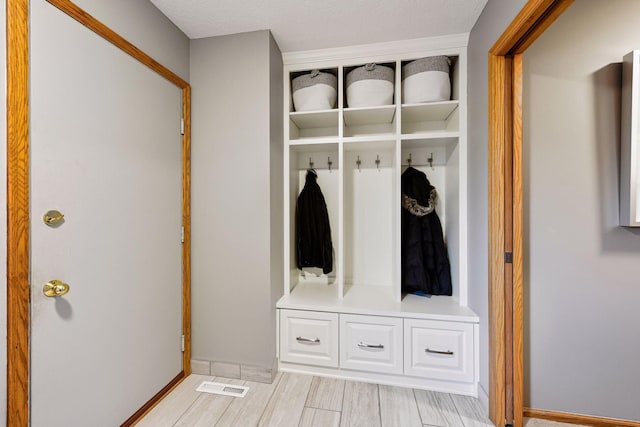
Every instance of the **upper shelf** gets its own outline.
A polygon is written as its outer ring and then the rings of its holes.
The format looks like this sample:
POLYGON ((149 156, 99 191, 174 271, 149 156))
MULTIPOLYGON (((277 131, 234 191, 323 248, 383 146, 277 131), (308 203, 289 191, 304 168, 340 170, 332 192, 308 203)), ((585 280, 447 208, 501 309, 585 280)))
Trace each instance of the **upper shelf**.
POLYGON ((454 100, 429 103, 417 104, 403 104, 401 108, 401 133, 403 136, 408 135, 420 135, 426 138, 440 137, 445 135, 458 137, 459 128, 459 101, 454 100))
POLYGON ((319 139, 336 138, 340 135, 340 125, 342 125, 342 134, 343 138, 389 137, 396 134, 398 125, 403 139, 417 138, 422 139, 445 138, 457 138, 459 134, 459 100, 415 104, 404 104, 400 106, 401 116, 401 123, 397 123, 396 116, 398 109, 398 105, 391 105, 372 107, 336 109, 315 111, 290 112, 290 131, 289 140, 301 142, 319 139), (342 123, 338 120, 342 112, 342 123))
POLYGON ((454 100, 450 101, 443 101, 430 103, 412 104, 402 104, 402 119, 403 123, 428 122, 439 122, 446 121, 458 107, 460 101, 454 100))
POLYGON ((290 112, 290 118, 296 126, 301 129, 325 128, 338 126, 338 109, 332 109, 330 110, 307 111, 297 112, 290 112))
POLYGON ((292 112, 288 115, 290 119, 289 140, 307 140, 333 138, 337 138, 339 134, 339 114, 337 109, 310 111, 296 112, 292 112))
POLYGON ((344 120, 345 126, 360 126, 384 124, 389 124, 393 122, 396 110, 396 105, 388 105, 386 106, 374 107, 352 108, 344 109, 344 120))

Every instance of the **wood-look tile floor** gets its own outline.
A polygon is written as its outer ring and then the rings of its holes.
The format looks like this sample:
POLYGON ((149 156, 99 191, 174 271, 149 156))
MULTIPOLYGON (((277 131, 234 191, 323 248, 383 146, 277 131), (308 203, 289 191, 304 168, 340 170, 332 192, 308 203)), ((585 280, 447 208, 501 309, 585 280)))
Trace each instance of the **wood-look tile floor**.
POLYGON ((167 426, 248 427, 257 426, 290 427, 415 427, 433 426, 446 427, 485 427, 493 425, 488 419, 479 401, 475 398, 428 391, 288 373, 279 373, 272 385, 268 384, 199 375, 190 375, 136 425, 140 426, 161 427, 167 426), (196 392, 196 387, 203 381, 212 381, 249 386, 249 390, 244 399, 196 392))

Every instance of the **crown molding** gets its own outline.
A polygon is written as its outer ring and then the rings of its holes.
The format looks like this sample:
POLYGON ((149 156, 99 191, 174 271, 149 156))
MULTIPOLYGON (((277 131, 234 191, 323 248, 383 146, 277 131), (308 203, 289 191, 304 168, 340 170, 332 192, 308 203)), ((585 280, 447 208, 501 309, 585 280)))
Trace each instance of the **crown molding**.
POLYGON ((328 61, 335 62, 363 57, 383 57, 389 55, 409 55, 416 53, 432 50, 436 50, 440 51, 450 49, 467 48, 469 37, 469 33, 461 33, 449 35, 414 39, 334 48, 289 52, 283 52, 283 65, 312 63, 328 61))

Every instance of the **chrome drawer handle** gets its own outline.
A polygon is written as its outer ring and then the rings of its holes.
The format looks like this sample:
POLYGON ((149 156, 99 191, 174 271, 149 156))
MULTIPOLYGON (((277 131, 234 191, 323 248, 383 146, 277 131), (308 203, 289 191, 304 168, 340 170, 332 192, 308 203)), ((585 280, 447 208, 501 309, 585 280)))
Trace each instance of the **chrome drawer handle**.
POLYGON ((379 349, 383 349, 384 347, 384 345, 380 344, 368 344, 360 342, 357 347, 364 348, 379 349))
POLYGON ((320 343, 320 339, 318 338, 307 338, 299 336, 295 339, 299 342, 308 343, 320 343))
POLYGON ((449 350, 445 351, 432 350, 428 348, 427 347, 425 351, 428 353, 440 354, 445 355, 454 355, 454 352, 449 350))

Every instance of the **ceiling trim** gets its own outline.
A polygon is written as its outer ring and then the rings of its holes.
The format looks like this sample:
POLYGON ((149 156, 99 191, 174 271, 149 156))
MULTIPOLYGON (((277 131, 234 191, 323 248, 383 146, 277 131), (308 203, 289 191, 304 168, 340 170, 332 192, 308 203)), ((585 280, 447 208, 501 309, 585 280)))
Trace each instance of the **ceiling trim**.
POLYGON ((446 54, 447 50, 467 47, 469 38, 469 32, 449 35, 406 40, 324 49, 290 52, 283 52, 283 65, 313 63, 328 61, 335 63, 344 60, 352 60, 360 57, 367 58, 383 58, 391 55, 396 56, 400 55, 409 57, 413 54, 423 55, 425 51, 433 51, 437 54, 439 50, 446 54))

